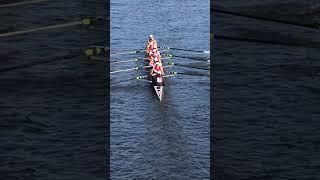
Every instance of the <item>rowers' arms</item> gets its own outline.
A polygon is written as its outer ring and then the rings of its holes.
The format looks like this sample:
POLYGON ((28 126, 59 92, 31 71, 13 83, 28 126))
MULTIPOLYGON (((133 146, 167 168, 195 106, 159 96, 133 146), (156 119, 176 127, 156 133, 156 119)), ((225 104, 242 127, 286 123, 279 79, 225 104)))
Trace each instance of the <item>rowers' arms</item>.
POLYGON ((153 67, 150 71, 150 75, 153 76, 154 74, 154 72, 153 67))
POLYGON ((150 60, 149 65, 151 67, 153 67, 154 63, 152 60, 150 60))
POLYGON ((165 74, 164 71, 163 67, 161 65, 161 70, 163 76, 165 74))
POLYGON ((147 41, 146 48, 146 52, 150 51, 149 50, 149 43, 147 41))

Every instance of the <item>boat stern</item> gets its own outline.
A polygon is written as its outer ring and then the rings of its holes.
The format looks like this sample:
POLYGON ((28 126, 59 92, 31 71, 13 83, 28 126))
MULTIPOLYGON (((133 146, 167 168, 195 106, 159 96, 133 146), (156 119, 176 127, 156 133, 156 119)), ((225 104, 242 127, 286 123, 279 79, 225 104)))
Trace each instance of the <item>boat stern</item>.
POLYGON ((163 86, 153 86, 156 93, 160 101, 162 101, 163 93, 163 86))

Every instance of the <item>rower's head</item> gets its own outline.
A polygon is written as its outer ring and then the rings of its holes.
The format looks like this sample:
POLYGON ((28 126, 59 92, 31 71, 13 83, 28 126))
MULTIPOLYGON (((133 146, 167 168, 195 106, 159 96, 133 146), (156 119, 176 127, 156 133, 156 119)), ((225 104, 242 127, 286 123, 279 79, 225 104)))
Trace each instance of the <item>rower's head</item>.
POLYGON ((149 35, 149 40, 154 40, 154 39, 153 35, 149 35))

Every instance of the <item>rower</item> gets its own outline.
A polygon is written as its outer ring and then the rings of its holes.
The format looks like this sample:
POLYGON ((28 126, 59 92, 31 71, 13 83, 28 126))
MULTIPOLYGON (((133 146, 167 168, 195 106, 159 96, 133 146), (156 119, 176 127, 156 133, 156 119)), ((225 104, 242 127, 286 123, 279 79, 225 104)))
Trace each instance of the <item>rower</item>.
POLYGON ((158 84, 164 85, 163 77, 164 73, 163 68, 159 62, 157 62, 150 72, 150 74, 154 81, 152 82, 156 84, 154 85, 160 85, 158 84))
POLYGON ((147 58, 149 61, 153 61, 155 56, 154 55, 154 50, 151 51, 150 50, 147 56, 149 58, 147 58))
POLYGON ((154 57, 152 54, 149 58, 149 66, 154 67, 155 64, 154 57))
POLYGON ((162 66, 161 66, 160 62, 156 62, 154 67, 151 69, 150 74, 152 76, 160 76, 164 75, 164 71, 162 66))
POLYGON ((153 54, 158 53, 160 52, 158 52, 159 50, 158 46, 154 45, 150 45, 151 48, 149 48, 151 52, 152 51, 153 54))
POLYGON ((157 58, 158 61, 162 63, 161 58, 160 52, 158 51, 157 50, 154 54, 154 57, 157 58))
POLYGON ((150 56, 150 61, 149 65, 152 66, 156 65, 154 64, 158 62, 159 62, 162 67, 162 64, 161 57, 158 52, 159 51, 155 52, 150 56))
POLYGON ((159 65, 162 66, 162 62, 160 58, 158 57, 160 56, 154 56, 153 60, 156 64, 157 62, 161 64, 159 65))
POLYGON ((156 49, 155 46, 151 45, 149 45, 146 51, 148 56, 152 56, 154 49, 156 49))

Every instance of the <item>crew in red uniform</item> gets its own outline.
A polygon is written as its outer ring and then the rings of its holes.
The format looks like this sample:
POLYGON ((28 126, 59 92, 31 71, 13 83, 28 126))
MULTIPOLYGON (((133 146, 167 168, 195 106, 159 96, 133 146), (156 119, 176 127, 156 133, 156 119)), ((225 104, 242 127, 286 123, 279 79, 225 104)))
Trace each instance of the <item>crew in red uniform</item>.
POLYGON ((158 50, 153 54, 154 56, 155 61, 160 61, 158 62, 162 63, 161 58, 160 52, 158 50))
POLYGON ((162 66, 160 62, 155 63, 155 66, 151 69, 150 74, 152 76, 160 75, 160 76, 164 75, 164 71, 162 66))
POLYGON ((161 64, 159 65, 162 66, 161 56, 159 55, 158 50, 157 52, 151 55, 149 59, 150 60, 149 65, 153 67, 154 67, 157 62, 161 64))

